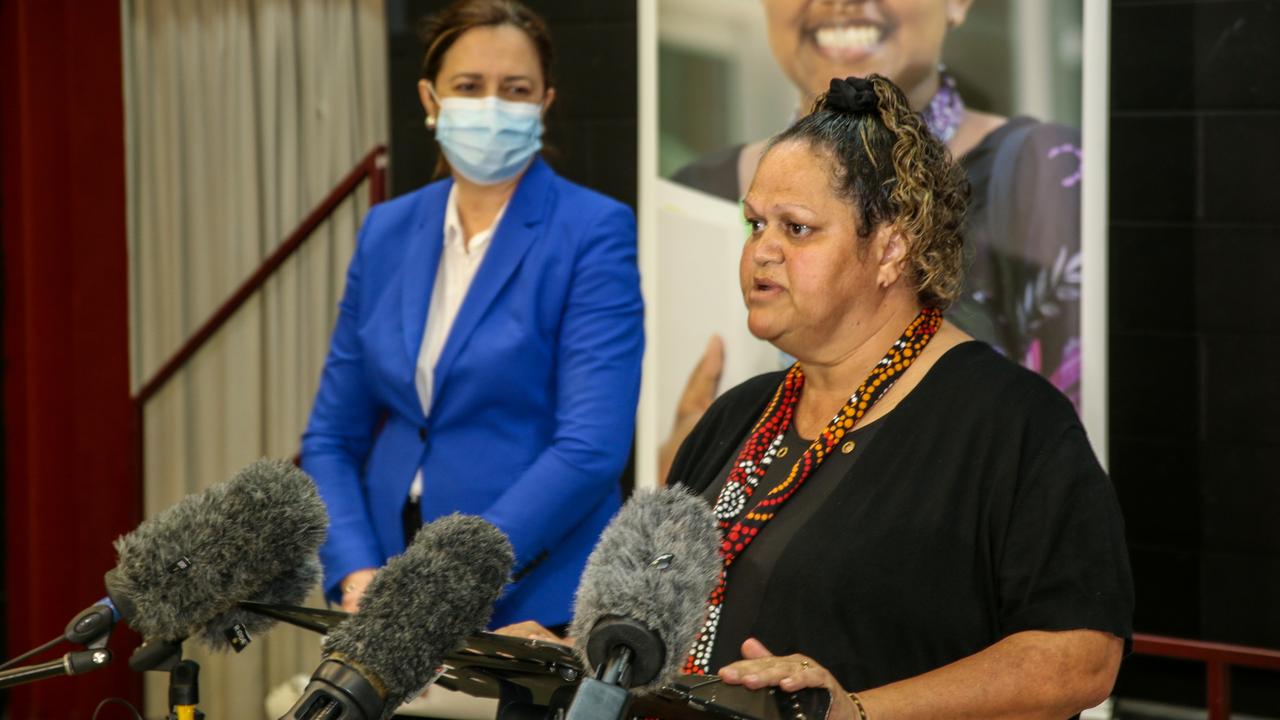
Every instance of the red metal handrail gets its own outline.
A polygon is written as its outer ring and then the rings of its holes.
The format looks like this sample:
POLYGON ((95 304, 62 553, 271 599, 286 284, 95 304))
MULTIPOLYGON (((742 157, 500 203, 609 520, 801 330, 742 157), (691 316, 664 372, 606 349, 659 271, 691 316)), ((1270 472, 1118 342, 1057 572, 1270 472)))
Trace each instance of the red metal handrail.
POLYGON ((1280 651, 1245 646, 1135 633, 1133 639, 1133 652, 1138 654, 1203 662, 1206 666, 1208 720, 1228 720, 1231 709, 1231 692, 1230 667, 1237 666, 1276 671, 1280 671, 1280 651))
POLYGON ((222 327, 308 239, 311 235, 364 180, 369 179, 370 206, 385 199, 385 164, 386 146, 378 145, 363 157, 359 162, 298 225, 279 246, 183 344, 140 389, 133 399, 135 405, 141 406, 154 396, 222 327))
POLYGON ((144 446, 145 433, 144 406, 168 381, 172 379, 236 312, 283 265, 364 181, 368 179, 370 206, 386 199, 386 146, 377 145, 365 155, 347 175, 339 182, 262 263, 256 271, 235 290, 232 294, 183 344, 139 390, 132 398, 133 412, 134 468, 139 507, 142 513, 145 465, 144 446))

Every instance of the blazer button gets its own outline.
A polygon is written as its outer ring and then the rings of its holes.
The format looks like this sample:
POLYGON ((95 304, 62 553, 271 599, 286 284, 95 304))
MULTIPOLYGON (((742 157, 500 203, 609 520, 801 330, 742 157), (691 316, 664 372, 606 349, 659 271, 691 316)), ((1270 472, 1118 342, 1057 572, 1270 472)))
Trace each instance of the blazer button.
POLYGON ((427 435, 427 429, 424 427, 420 427, 418 431, 418 436, 421 441, 425 442, 427 435))

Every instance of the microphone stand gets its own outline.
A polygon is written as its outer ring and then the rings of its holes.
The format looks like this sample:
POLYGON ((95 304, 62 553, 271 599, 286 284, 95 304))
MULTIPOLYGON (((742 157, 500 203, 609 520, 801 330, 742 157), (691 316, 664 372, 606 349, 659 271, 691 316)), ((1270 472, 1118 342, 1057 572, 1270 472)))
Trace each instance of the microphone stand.
POLYGON ((19 667, 0 672, 0 690, 52 677, 77 675, 92 671, 109 663, 111 659, 111 652, 105 648, 69 652, 59 659, 40 664, 19 667))
POLYGON ((166 715, 166 720, 203 720, 205 714, 197 709, 199 664, 192 660, 182 660, 183 640, 159 640, 145 642, 135 650, 129 661, 130 668, 136 672, 159 671, 169 671, 169 704, 171 712, 166 715))
POLYGON ((181 660, 170 672, 169 702, 173 712, 167 716, 167 720, 203 720, 205 714, 197 709, 198 697, 198 685, 199 665, 193 660, 181 660))

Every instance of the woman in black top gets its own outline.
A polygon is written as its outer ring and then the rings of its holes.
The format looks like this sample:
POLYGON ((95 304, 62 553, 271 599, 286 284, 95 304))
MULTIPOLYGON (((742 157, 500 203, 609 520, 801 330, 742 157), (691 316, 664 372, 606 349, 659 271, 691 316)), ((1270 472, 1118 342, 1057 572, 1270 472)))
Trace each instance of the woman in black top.
POLYGON ((670 477, 713 502, 723 532, 726 569, 685 669, 753 687, 826 687, 834 693, 830 719, 1068 717, 1108 696, 1131 628, 1132 588, 1118 505, 1068 400, 1042 378, 1012 363, 940 316, 959 291, 966 185, 963 175, 895 86, 876 75, 832 82, 812 113, 767 143, 743 205, 750 232, 739 269, 751 332, 799 360, 788 372, 760 376, 729 391, 712 406, 677 453, 670 477))

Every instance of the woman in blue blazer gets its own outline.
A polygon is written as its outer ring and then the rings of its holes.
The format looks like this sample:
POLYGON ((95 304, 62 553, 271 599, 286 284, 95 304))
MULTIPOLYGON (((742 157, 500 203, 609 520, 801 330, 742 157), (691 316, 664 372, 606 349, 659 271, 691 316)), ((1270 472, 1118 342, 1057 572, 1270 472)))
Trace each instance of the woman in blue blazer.
POLYGON ((636 264, 634 216, 626 206, 560 178, 538 155, 543 116, 554 98, 549 79, 551 48, 544 22, 525 7, 508 0, 463 0, 428 18, 421 97, 451 176, 371 209, 358 236, 338 320, 303 444, 302 466, 317 482, 332 522, 322 553, 326 596, 351 611, 377 568, 402 550, 418 524, 456 511, 482 516, 508 534, 516 553, 515 579, 495 608, 494 626, 531 618, 550 626, 566 623, 584 561, 620 501, 618 479, 631 446, 643 348, 643 309, 636 264))

